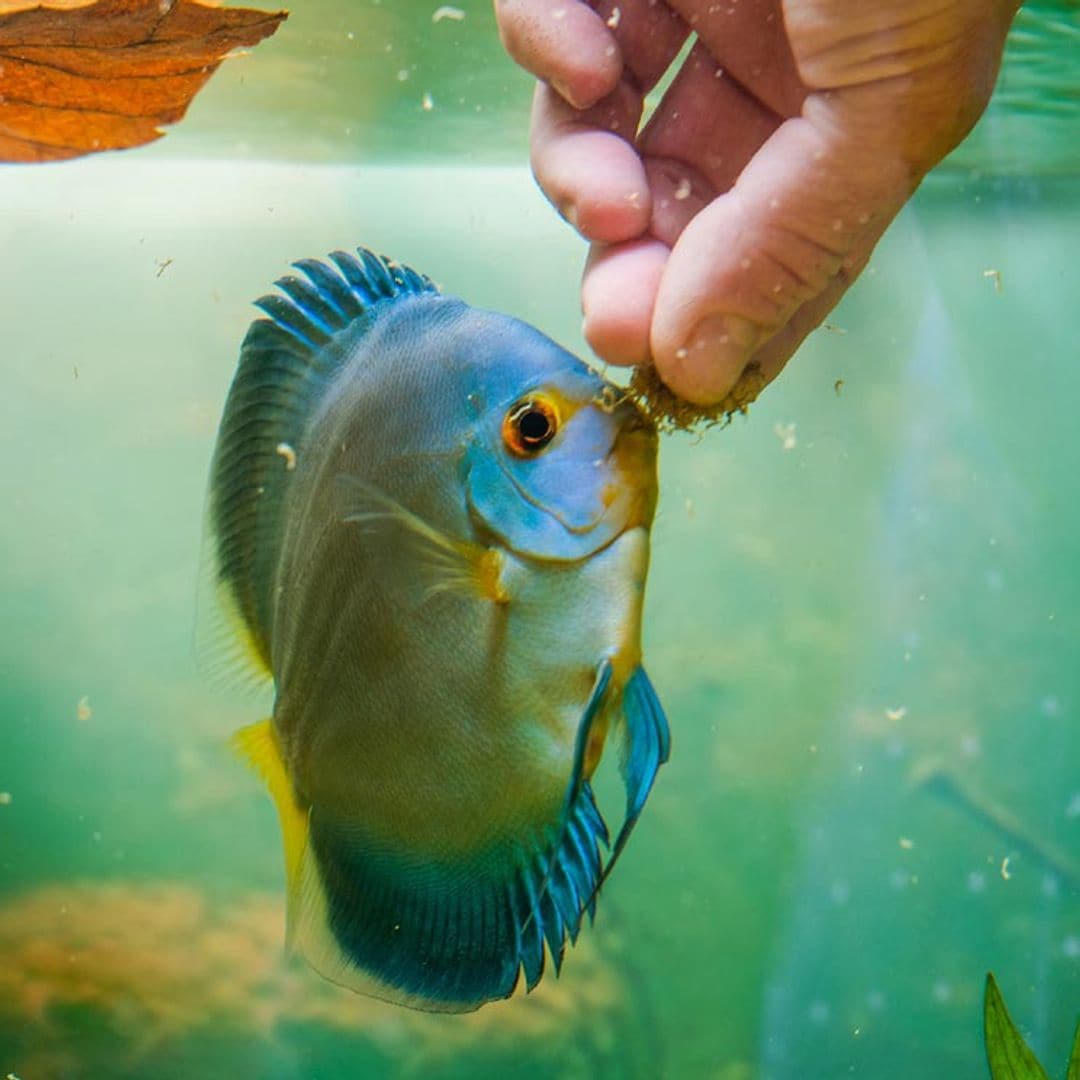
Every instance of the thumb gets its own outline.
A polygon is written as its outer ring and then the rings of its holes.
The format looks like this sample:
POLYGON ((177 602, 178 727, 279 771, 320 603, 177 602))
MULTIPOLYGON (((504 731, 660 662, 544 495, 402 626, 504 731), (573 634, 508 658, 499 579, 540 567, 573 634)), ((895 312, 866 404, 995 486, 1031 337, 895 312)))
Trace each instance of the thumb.
POLYGON ((659 284, 650 337, 651 352, 660 377, 681 397, 704 405, 723 400, 754 355, 776 336, 776 344, 768 349, 770 373, 775 374, 811 327, 803 315, 821 321, 865 262, 870 250, 916 186, 917 179, 899 154, 891 155, 866 140, 857 140, 801 117, 786 121, 773 133, 742 172, 733 188, 710 203, 688 224, 672 250, 659 284), (791 321, 799 324, 799 334, 786 333, 791 321))

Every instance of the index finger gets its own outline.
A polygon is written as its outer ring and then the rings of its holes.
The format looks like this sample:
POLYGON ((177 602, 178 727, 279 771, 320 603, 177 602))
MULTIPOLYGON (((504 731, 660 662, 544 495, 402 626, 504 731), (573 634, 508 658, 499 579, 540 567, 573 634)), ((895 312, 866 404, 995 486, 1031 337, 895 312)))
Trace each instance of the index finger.
POLYGON ((575 108, 588 108, 615 89, 623 69, 623 58, 617 42, 602 18, 586 4, 576 0, 495 0, 495 14, 504 48, 516 62, 550 85, 575 108))

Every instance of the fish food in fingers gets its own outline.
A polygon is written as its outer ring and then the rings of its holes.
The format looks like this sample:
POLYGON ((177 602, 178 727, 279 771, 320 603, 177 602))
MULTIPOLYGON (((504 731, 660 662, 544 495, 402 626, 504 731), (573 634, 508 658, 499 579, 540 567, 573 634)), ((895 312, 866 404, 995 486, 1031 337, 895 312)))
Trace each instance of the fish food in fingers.
POLYGON ((656 492, 656 432, 623 393, 533 327, 442 294, 426 276, 363 250, 295 263, 302 276, 282 277, 246 336, 218 434, 209 493, 209 546, 217 596, 251 663, 274 682, 273 716, 238 733, 237 744, 265 779, 277 805, 284 835, 290 940, 327 979, 423 1010, 466 1011, 540 981, 547 951, 556 970, 639 816, 669 745, 668 724, 641 663, 641 613, 656 492), (627 791, 625 819, 612 843, 589 782, 611 736, 627 791))

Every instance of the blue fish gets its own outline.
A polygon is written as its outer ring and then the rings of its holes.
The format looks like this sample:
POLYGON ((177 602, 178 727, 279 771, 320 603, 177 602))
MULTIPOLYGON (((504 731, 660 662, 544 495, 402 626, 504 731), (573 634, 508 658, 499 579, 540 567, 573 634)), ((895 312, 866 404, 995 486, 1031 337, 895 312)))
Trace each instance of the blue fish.
POLYGON ((247 333, 218 434, 209 493, 210 546, 218 597, 254 665, 274 682, 273 715, 237 734, 237 745, 265 779, 279 811, 285 848, 289 941, 327 978, 365 993, 426 1010, 464 1012, 538 984, 548 955, 557 971, 638 818, 669 747, 668 723, 641 663, 641 613, 656 492, 656 432, 624 393, 532 327, 442 294, 426 276, 362 249, 294 264, 304 276, 284 276, 247 333), (612 845, 590 783, 609 735, 616 741, 626 793, 625 818, 612 845))

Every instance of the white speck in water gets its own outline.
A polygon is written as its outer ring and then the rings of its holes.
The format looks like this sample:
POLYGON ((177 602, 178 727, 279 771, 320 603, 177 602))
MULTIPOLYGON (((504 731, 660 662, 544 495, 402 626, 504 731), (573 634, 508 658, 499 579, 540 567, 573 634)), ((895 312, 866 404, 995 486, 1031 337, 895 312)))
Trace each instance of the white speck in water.
POLYGON ((11 804, 13 800, 13 797, 11 793, 7 791, 0 791, 0 806, 6 806, 11 804))
POLYGON ((617 6, 615 6, 606 21, 607 26, 612 29, 617 29, 621 20, 621 9, 617 6))
POLYGON ((897 706, 899 707, 885 709, 885 718, 890 721, 895 722, 903 720, 907 713, 907 706, 897 706))
POLYGON ((435 105, 433 97, 429 92, 425 92, 422 97, 421 102, 421 107, 423 111, 428 112, 432 111, 435 105))
POLYGON ((915 846, 915 842, 911 839, 907 837, 900 837, 898 841, 900 848, 904 850, 912 850, 915 846))
POLYGON ((889 880, 891 888, 896 891, 901 891, 906 889, 911 883, 911 876, 906 870, 900 869, 895 869, 890 873, 889 880))
POLYGON ((681 347, 675 351, 675 355, 677 359, 685 359, 688 355, 688 351, 685 347, 681 347))
POLYGON ((284 459, 286 471, 291 471, 295 470, 297 462, 297 455, 295 449, 289 444, 285 442, 280 442, 275 449, 276 453, 284 459))
POLYGON ((796 428, 795 422, 782 423, 778 421, 773 426, 774 434, 780 439, 783 450, 788 451, 792 450, 797 447, 796 428))
POLYGON ((1000 868, 1000 874, 1003 880, 1008 881, 1013 877, 1009 867, 1011 857, 1007 855, 1002 861, 1000 868))
POLYGON ((691 193, 692 187, 688 178, 684 177, 679 180, 674 192, 674 198, 679 201, 683 201, 689 197, 691 193))
POLYGON ((396 75, 398 81, 401 82, 407 81, 409 77, 409 71, 406 69, 399 69, 396 75))
POLYGON ((432 23, 438 23, 443 20, 458 21, 463 21, 466 17, 466 12, 460 8, 448 5, 444 5, 437 8, 432 15, 432 23))

